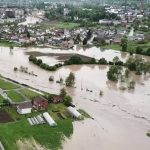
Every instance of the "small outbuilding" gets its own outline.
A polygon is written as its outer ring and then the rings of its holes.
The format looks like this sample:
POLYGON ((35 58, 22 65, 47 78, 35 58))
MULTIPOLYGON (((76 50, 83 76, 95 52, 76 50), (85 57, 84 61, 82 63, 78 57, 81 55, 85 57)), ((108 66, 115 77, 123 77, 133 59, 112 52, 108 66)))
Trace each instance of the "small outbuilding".
POLYGON ((58 103, 63 102, 63 98, 61 96, 55 95, 51 98, 51 101, 54 103, 58 103))
POLYGON ((48 100, 40 96, 36 96, 38 97, 33 98, 32 102, 33 106, 33 108, 37 109, 38 110, 46 110, 48 107, 48 100))
POLYGON ((55 121, 53 119, 49 114, 50 113, 46 112, 42 114, 44 115, 43 116, 47 123, 51 126, 56 126, 57 125, 55 121))
POLYGON ((30 102, 23 102, 25 103, 21 103, 17 105, 17 112, 20 114, 27 114, 31 113, 32 107, 32 103, 30 102))
POLYGON ((70 106, 67 108, 71 116, 76 118, 81 119, 82 117, 82 115, 74 108, 70 106))

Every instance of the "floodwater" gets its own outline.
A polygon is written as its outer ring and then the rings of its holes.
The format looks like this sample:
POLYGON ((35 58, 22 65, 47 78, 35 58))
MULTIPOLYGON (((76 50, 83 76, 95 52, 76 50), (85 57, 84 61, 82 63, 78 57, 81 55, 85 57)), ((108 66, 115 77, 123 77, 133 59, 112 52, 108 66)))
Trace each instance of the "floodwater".
MULTIPOLYGON (((150 150, 150 139, 146 135, 147 131, 150 130, 150 75, 142 76, 137 76, 131 73, 130 78, 136 80, 136 86, 134 91, 120 91, 117 85, 107 80, 107 75, 108 66, 90 65, 79 65, 65 66, 54 72, 48 72, 41 69, 28 61, 28 55, 24 52, 29 52, 31 51, 45 53, 76 53, 83 54, 87 56, 94 57, 98 58, 105 57, 109 60, 113 59, 113 56, 118 56, 123 60, 127 59, 128 54, 124 53, 120 53, 116 51, 108 50, 102 51, 98 48, 90 48, 85 50, 76 48, 72 50, 64 51, 66 50, 56 50, 48 49, 30 48, 26 49, 20 48, 16 48, 12 51, 8 50, 10 49, 1 47, 0 50, 0 74, 4 76, 15 80, 21 83, 27 84, 35 88, 48 92, 57 94, 63 86, 56 83, 56 80, 59 80, 61 76, 64 80, 70 72, 74 72, 76 79, 76 88, 67 88, 67 90, 72 96, 77 107, 83 109, 91 115, 95 119, 85 119, 85 121, 78 122, 74 122, 74 132, 71 139, 66 139, 64 146, 64 150, 111 150, 150 150), (29 71, 34 71, 34 73, 38 75, 37 77, 28 75, 28 74, 13 71, 13 68, 21 66, 22 65, 28 68, 29 71), (49 82, 48 79, 50 75, 54 75, 55 82, 49 82), (101 98, 99 94, 100 89, 105 93, 101 98), (86 89, 92 90, 92 92, 87 92, 86 89)), ((44 62, 54 63, 58 61, 56 57, 46 56, 41 56, 44 62)), ((144 58, 149 59, 148 56, 144 58)))

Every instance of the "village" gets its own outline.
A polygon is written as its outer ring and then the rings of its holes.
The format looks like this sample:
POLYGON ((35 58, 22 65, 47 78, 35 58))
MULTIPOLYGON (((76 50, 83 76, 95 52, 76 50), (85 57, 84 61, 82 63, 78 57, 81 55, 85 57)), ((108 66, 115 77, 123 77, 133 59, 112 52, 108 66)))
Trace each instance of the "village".
MULTIPOLYGON (((79 18, 78 16, 74 16, 73 22, 66 22, 55 20, 57 21, 49 21, 45 18, 43 10, 35 10, 37 9, 32 10, 22 11, 15 8, 10 9, 9 11, 1 9, 1 11, 6 13, 1 14, 1 19, 6 23, 1 23, 0 36, 0 43, 4 45, 21 46, 28 47, 30 46, 59 48, 64 49, 71 49, 75 45, 80 44, 78 45, 102 46, 111 48, 115 45, 121 45, 121 41, 126 35, 129 42, 135 44, 141 41, 141 42, 149 40, 149 35, 143 30, 148 30, 149 28, 148 24, 142 22, 143 19, 146 19, 146 16, 148 16, 149 12, 145 12, 145 15, 141 14, 141 11, 131 7, 127 7, 124 11, 124 7, 120 8, 116 8, 112 6, 105 6, 105 12, 111 14, 115 14, 113 18, 115 19, 99 19, 98 22, 92 22, 96 25, 89 26, 85 24, 81 24, 85 18, 79 18), (27 24, 20 21, 15 20, 11 22, 7 22, 4 18, 10 19, 25 18, 29 21, 27 24), (138 24, 135 22, 139 22, 138 24)), ((63 16, 66 20, 70 18, 69 14, 70 10, 64 6, 63 9, 63 16)), ((46 10, 46 11, 50 10, 54 8, 57 9, 57 5, 50 5, 46 10)), ((93 11, 87 9, 81 11, 93 11)))

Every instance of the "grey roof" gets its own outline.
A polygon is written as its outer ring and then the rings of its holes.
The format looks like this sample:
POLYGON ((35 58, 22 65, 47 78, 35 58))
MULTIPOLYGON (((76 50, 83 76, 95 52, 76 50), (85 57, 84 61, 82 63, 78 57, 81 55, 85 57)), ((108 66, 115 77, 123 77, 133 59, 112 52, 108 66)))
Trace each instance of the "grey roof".
POLYGON ((30 102, 24 102, 26 103, 22 103, 18 105, 18 108, 21 109, 32 108, 32 103, 30 102))

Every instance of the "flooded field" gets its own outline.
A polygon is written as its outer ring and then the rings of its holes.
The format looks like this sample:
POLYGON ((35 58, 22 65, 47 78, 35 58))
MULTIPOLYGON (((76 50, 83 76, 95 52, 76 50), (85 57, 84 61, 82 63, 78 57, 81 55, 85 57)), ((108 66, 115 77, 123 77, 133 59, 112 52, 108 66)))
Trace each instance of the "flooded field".
MULTIPOLYGON (((52 93, 59 93, 59 91, 63 86, 56 83, 56 80, 59 80, 61 76, 65 80, 66 77, 71 71, 75 73, 76 79, 76 88, 68 88, 67 90, 72 96, 77 107, 83 109, 89 113, 95 120, 90 119, 80 122, 74 122, 74 133, 71 139, 66 139, 64 146, 64 150, 111 150, 150 150, 150 138, 146 137, 146 133, 150 128, 150 75, 144 76, 137 76, 132 73, 130 74, 130 78, 136 80, 136 86, 134 91, 120 91, 118 85, 111 82, 107 80, 107 75, 108 66, 88 65, 81 65, 65 66, 54 72, 48 72, 39 68, 28 61, 28 55, 26 55, 26 52, 38 52, 43 53, 43 55, 37 56, 42 58, 44 62, 51 64, 57 63, 61 59, 58 59, 52 55, 45 56, 44 54, 51 53, 60 54, 64 53, 71 55, 75 53, 80 54, 98 59, 104 57, 108 60, 112 60, 114 56, 118 56, 119 58, 123 60, 127 59, 128 54, 110 50, 101 51, 99 48, 90 48, 85 50, 76 48, 72 50, 59 50, 32 48, 25 49, 21 48, 16 48, 12 51, 8 50, 10 49, 1 47, 0 50, 0 74, 6 77, 8 77, 21 83, 27 84, 35 88, 46 91, 52 93), (37 77, 33 76, 19 72, 14 72, 13 69, 14 67, 18 67, 21 65, 27 67, 31 71, 38 75, 37 77), (55 82, 49 82, 48 79, 52 75, 54 76, 55 82), (98 94, 101 89, 105 93, 102 97, 98 94), (88 92, 87 89, 88 89, 93 92, 88 92)), ((144 58, 149 59, 148 56, 144 58)))

